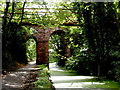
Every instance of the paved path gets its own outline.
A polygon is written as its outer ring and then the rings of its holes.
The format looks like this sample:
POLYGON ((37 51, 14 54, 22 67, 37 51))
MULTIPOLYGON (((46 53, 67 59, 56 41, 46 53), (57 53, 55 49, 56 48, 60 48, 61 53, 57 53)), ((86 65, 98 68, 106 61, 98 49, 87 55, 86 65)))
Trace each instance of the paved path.
POLYGON ((8 74, 2 78, 2 90, 16 90, 17 88, 17 90, 21 89, 26 85, 25 82, 30 78, 30 74, 35 73, 35 71, 39 70, 39 68, 35 68, 36 64, 35 65, 35 61, 31 61, 33 62, 29 62, 28 65, 27 65, 23 68, 18 69, 17 71, 12 71, 8 74))
MULTIPOLYGON (((93 90, 93 88, 99 87, 97 90, 104 90, 99 88, 102 88, 104 85, 104 88, 108 88, 113 84, 106 84, 103 82, 101 82, 95 81, 95 77, 91 76, 80 76, 76 74, 78 73, 74 72, 71 72, 71 73, 58 67, 56 64, 57 63, 50 63, 49 66, 51 73, 50 78, 53 83, 53 85, 55 88, 57 90, 57 89, 59 90, 63 89, 61 90, 80 90, 80 88, 89 88, 89 86, 92 86, 92 89, 88 89, 91 90, 93 90)), ((12 72, 12 70, 9 74, 2 78, 2 90, 32 90, 31 86, 28 85, 27 88, 25 88, 27 83, 29 84, 31 82, 35 82, 33 81, 29 81, 34 79, 29 79, 34 77, 33 76, 31 77, 30 78, 31 74, 36 75, 34 74, 38 75, 35 73, 39 73, 40 69, 38 68, 36 68, 36 66, 35 62, 30 62, 26 67, 22 68, 19 69, 19 70, 12 72)), ((113 88, 119 87, 117 86, 113 88)), ((115 84, 114 82, 113 85, 115 84)))
POLYGON ((81 90, 81 88, 86 88, 85 90, 89 88, 89 90, 95 90, 93 89, 98 90, 107 90, 104 88, 119 88, 119 85, 115 82, 111 82, 113 83, 109 82, 105 81, 107 82, 100 82, 95 79, 97 77, 91 76, 81 76, 76 74, 78 73, 74 72, 69 72, 63 69, 59 68, 56 64, 57 63, 50 63, 49 66, 51 72, 51 76, 50 78, 53 83, 53 85, 56 89, 57 90, 81 90))

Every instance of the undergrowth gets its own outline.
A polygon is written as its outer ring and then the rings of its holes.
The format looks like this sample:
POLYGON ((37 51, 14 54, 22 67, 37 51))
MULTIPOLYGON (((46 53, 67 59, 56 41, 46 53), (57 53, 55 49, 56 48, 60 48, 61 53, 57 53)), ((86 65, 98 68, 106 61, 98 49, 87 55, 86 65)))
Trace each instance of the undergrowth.
POLYGON ((43 64, 44 65, 39 65, 39 67, 41 70, 41 71, 38 76, 37 79, 37 80, 38 81, 34 82, 35 88, 40 89, 48 90, 52 90, 52 84, 50 80, 49 79, 49 73, 50 73, 48 69, 47 65, 43 64))

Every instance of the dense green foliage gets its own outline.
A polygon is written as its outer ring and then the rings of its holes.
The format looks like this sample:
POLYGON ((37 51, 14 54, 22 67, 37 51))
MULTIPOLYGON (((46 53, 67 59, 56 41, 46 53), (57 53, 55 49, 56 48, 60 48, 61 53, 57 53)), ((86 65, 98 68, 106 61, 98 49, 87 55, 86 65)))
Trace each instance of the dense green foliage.
POLYGON ((49 71, 47 66, 43 64, 44 65, 40 65, 39 67, 41 70, 39 74, 37 75, 40 77, 38 77, 36 82, 34 82, 35 88, 36 89, 40 89, 49 90, 47 89, 52 90, 51 86, 52 88, 52 84, 49 79, 49 71))
POLYGON ((65 66, 65 64, 66 58, 64 57, 65 51, 65 41, 63 40, 66 40, 62 37, 66 36, 62 33, 58 35, 54 35, 50 38, 49 43, 49 53, 50 53, 49 57, 49 61, 52 62, 53 62, 53 61, 58 63, 59 66, 65 66))
POLYGON ((3 35, 3 38, 2 38, 4 42, 2 43, 3 45, 3 51, 2 55, 3 54, 2 58, 3 62, 2 61, 3 69, 10 69, 12 68, 8 66, 11 65, 13 65, 14 67, 15 63, 15 62, 24 63, 26 64, 27 63, 26 50, 25 38, 22 36, 22 33, 26 33, 24 29, 21 29, 21 32, 17 33, 17 29, 16 31, 18 25, 15 23, 9 23, 11 24, 7 26, 7 30, 9 30, 5 32, 4 30, 2 37, 3 35))
POLYGON ((51 46, 49 47, 55 51, 50 54, 54 55, 55 56, 50 56, 50 58, 57 57, 57 61, 60 66, 64 66, 65 65, 67 69, 72 69, 77 71, 81 74, 88 75, 95 75, 108 77, 120 81, 120 41, 119 37, 120 35, 120 29, 119 25, 120 21, 120 3, 118 2, 103 2, 99 3, 95 2, 75 2, 67 3, 63 2, 55 5, 55 6, 56 7, 51 9, 49 3, 48 4, 44 2, 36 2, 32 3, 28 2, 7 2, 3 12, 4 12, 3 19, 3 24, 2 28, 3 32, 3 69, 9 67, 7 68, 11 68, 9 64, 14 62, 27 63, 27 56, 29 60, 30 59, 35 57, 35 50, 36 46, 34 41, 28 41, 32 36, 36 31, 27 26, 22 26, 23 23, 29 23, 41 25, 41 28, 49 27, 60 27, 65 29, 66 34, 62 35, 62 34, 52 36, 50 40, 51 46), (30 7, 36 5, 40 6, 36 9, 26 10, 25 7, 30 7), (39 13, 40 11, 38 10, 42 10, 46 12, 44 13, 39 13), (65 56, 66 52, 68 55, 65 56), (33 52, 32 54, 30 53, 33 52))
POLYGON ((49 62, 58 62, 60 54, 57 53, 58 49, 59 50, 58 46, 59 48, 60 42, 59 43, 60 36, 56 35, 53 36, 51 36, 51 38, 49 40, 49 62))
MULTIPOLYGON (((119 4, 117 3, 82 3, 74 2, 70 4, 66 4, 62 3, 62 6, 67 9, 70 8, 74 8, 71 11, 74 17, 76 16, 78 23, 79 26, 67 27, 64 28, 67 30, 67 36, 64 38, 67 38, 68 47, 70 48, 70 56, 71 57, 67 58, 66 67, 68 69, 72 69, 77 71, 81 74, 86 75, 92 75, 105 76, 113 79, 120 80, 120 68, 119 61, 120 59, 119 54, 120 56, 119 47, 119 17, 119 4)), ((70 25, 69 21, 68 23, 67 21, 66 23, 70 25)), ((72 17, 71 17, 72 19, 74 18, 72 17)))
POLYGON ((33 39, 29 39, 26 43, 27 49, 26 53, 27 51, 26 55, 27 53, 27 58, 29 61, 36 60, 36 41, 33 39))
POLYGON ((6 2, 6 7, 4 13, 2 27, 3 32, 2 37, 3 37, 2 39, 3 43, 2 44, 3 46, 2 61, 3 59, 2 64, 2 68, 5 70, 14 70, 17 64, 17 63, 26 64, 27 64, 28 60, 26 59, 28 58, 26 53, 27 53, 28 50, 26 44, 27 40, 32 37, 31 34, 33 34, 31 30, 30 31, 30 27, 24 27, 21 25, 23 17, 20 16, 19 18, 22 18, 18 21, 20 22, 13 20, 18 17, 16 16, 18 15, 13 14, 15 13, 15 8, 21 8, 23 4, 23 7, 25 3, 22 4, 21 2, 17 3, 18 2, 14 3, 16 2, 9 3, 11 2, 6 2), (11 12, 10 16, 7 15, 11 12), (16 18, 13 18, 14 17, 16 18))
POLYGON ((73 3, 73 11, 76 15, 78 19, 77 18, 78 22, 82 25, 80 27, 82 31, 82 34, 78 34, 80 39, 74 39, 75 37, 78 38, 78 36, 73 36, 73 39, 74 45, 78 45, 77 49, 74 49, 77 47, 74 47, 72 54, 72 58, 71 56, 68 61, 66 66, 71 69, 71 68, 76 70, 82 74, 91 75, 106 76, 112 78, 117 77, 118 82, 119 80, 119 74, 120 76, 119 69, 120 68, 119 63, 120 58, 119 56, 120 52, 119 51, 119 30, 118 23, 119 25, 118 18, 120 17, 117 17, 118 13, 116 12, 116 8, 119 10, 116 3, 80 3, 76 2, 78 3, 73 3), (81 41, 77 42, 77 40, 79 40, 81 39, 81 41), (78 46, 81 46, 82 44, 82 49, 78 46), (114 66, 113 64, 114 62, 114 66))

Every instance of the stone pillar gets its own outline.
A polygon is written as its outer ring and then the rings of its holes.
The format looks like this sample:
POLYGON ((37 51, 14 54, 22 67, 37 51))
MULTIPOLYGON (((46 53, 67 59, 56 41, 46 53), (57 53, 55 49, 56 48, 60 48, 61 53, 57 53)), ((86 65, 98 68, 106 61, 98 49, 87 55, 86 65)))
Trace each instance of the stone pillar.
POLYGON ((48 48, 48 41, 40 41, 36 43, 38 44, 37 45, 36 49, 37 53, 37 57, 36 64, 40 65, 43 64, 48 64, 48 59, 49 55, 48 48))

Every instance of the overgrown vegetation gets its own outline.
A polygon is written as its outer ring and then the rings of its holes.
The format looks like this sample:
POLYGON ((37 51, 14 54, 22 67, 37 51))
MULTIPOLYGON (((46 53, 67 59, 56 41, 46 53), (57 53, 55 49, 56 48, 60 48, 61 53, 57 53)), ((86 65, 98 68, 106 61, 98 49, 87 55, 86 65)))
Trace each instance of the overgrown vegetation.
POLYGON ((71 68, 76 70, 82 74, 88 75, 92 75, 105 76, 111 78, 113 78, 118 77, 115 79, 118 79, 120 74, 118 70, 119 68, 118 63, 120 59, 118 53, 120 52, 118 51, 119 45, 119 26, 118 28, 119 20, 118 22, 119 17, 117 16, 119 12, 116 12, 116 9, 119 10, 119 6, 118 3, 80 3, 76 2, 78 3, 73 3, 73 12, 76 14, 78 22, 83 25, 80 26, 82 34, 78 34, 80 35, 79 38, 81 37, 81 41, 78 42, 76 41, 80 39, 74 39, 75 37, 77 38, 76 35, 72 38, 75 46, 77 43, 77 49, 74 48, 72 54, 72 58, 71 56, 67 63, 67 68, 71 68), (113 72, 114 71, 117 72, 113 74, 113 72), (80 47, 78 46, 82 45, 82 47, 80 47), (115 57, 115 52, 117 52, 115 57), (114 61, 114 66, 113 64, 114 61), (112 51, 112 55, 111 53, 112 51), (112 69, 113 71, 111 71, 112 69), (112 73, 109 73, 110 72, 112 73))
POLYGON ((36 90, 37 89, 42 89, 47 90, 49 90, 47 89, 52 90, 52 84, 50 80, 49 79, 49 74, 50 74, 47 66, 43 64, 44 65, 39 65, 39 67, 41 70, 37 78, 37 80, 38 81, 34 82, 36 90))
POLYGON ((36 41, 33 39, 31 39, 26 42, 27 49, 26 53, 27 55, 27 59, 30 61, 36 60, 36 41))
POLYGON ((49 54, 50 52, 49 58, 49 62, 57 62, 59 66, 65 66, 65 60, 66 62, 65 53, 65 42, 63 37, 66 35, 63 34, 59 34, 61 35, 54 35, 50 38, 49 43, 49 54))
MULTIPOLYGON (((102 3, 94 2, 76 2, 64 3, 66 2, 59 3, 54 6, 56 8, 51 8, 50 5, 44 2, 34 2, 36 3, 28 2, 5 2, 7 3, 2 2, 7 6, 5 8, 1 8, 1 9, 4 13, 2 17, 3 21, 2 29, 3 31, 3 64, 3 69, 8 68, 10 68, 12 64, 13 63, 17 62, 26 64, 27 62, 27 55, 29 59, 34 58, 35 54, 33 56, 28 56, 26 51, 27 51, 26 47, 26 43, 32 36, 32 35, 37 32, 34 30, 30 31, 30 27, 26 26, 23 27, 23 24, 28 23, 26 24, 30 23, 34 24, 41 25, 41 28, 49 27, 59 27, 64 28, 66 33, 65 35, 55 36, 52 37, 53 46, 55 51, 54 55, 57 57, 58 63, 58 64, 62 66, 66 66, 67 69, 77 70, 80 74, 87 75, 104 76, 115 80, 120 81, 120 50, 119 52, 120 46, 120 26, 119 28, 120 20, 120 2, 100 2, 102 3), (28 8, 29 7, 33 6, 38 4, 39 8, 28 8), (45 10, 45 12, 41 14, 39 10, 45 10), (61 36, 63 38, 58 38, 61 36), (31 13, 30 11, 29 9, 31 9, 31 13)), ((35 49, 35 44, 34 43, 33 47, 29 47, 30 52, 34 47, 35 49)), ((28 46, 32 44, 28 44, 27 45, 28 46)))

